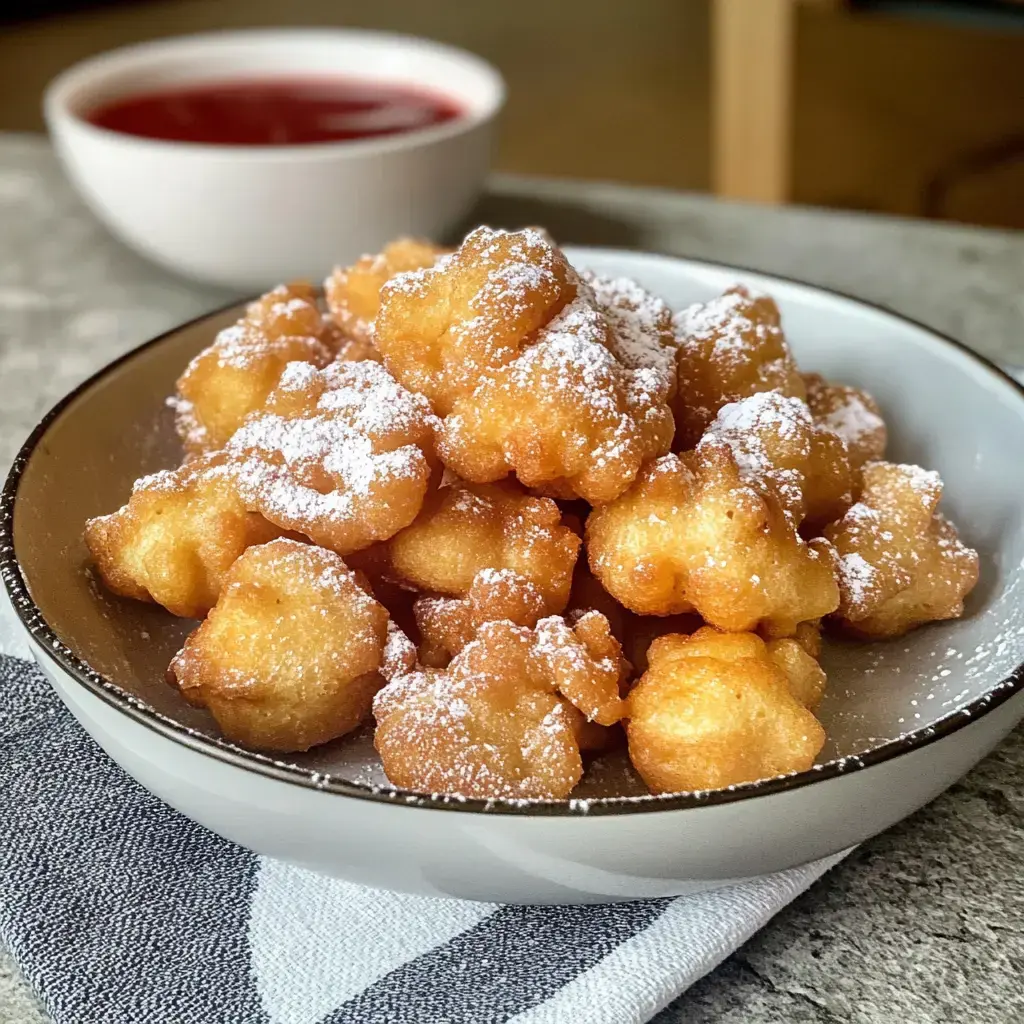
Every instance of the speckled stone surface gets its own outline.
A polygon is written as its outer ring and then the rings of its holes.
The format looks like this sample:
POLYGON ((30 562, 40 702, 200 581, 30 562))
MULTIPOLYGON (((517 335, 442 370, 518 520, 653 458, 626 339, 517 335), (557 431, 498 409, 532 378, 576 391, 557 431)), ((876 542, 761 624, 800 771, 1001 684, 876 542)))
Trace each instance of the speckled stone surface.
MULTIPOLYGON (((656 1024, 921 1024, 957 1021, 984 1024, 1024 1021, 1024 730, 1020 729, 958 785, 916 815, 859 848, 728 960, 659 1015, 656 1024)), ((881 303, 953 335, 993 358, 1024 365, 1024 235, 808 210, 771 210, 715 202, 709 198, 599 185, 498 178, 474 219, 511 225, 543 224, 564 242, 629 246, 718 260, 802 278, 881 303)), ((5 465, 44 410, 87 375, 149 336, 232 299, 230 294, 173 279, 122 248, 86 213, 65 182, 45 141, 30 137, 0 137, 0 459, 5 465)), ((39 1024, 46 1019, 9 958, 0 948, 0 1024, 39 1024)))

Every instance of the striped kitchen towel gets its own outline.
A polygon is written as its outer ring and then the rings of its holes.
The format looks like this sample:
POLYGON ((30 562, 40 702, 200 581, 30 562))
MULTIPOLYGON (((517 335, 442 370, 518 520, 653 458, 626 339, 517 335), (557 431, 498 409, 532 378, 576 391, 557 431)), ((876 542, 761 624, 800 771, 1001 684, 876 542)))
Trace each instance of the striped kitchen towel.
POLYGON ((614 905, 555 907, 504 906, 392 894, 334 880, 256 856, 181 816, 134 782, 81 729, 33 664, 26 660, 4 600, 0 663, 0 935, 57 1024, 493 1024, 514 1020, 518 1024, 625 1024, 647 1020, 728 955, 835 862, 836 858, 707 894, 614 905))

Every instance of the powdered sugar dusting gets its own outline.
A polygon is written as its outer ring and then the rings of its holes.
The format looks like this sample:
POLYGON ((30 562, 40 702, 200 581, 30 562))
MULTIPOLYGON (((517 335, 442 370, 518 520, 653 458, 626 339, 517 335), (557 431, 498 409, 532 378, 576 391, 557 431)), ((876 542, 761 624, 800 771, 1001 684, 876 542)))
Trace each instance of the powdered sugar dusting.
POLYGON ((550 237, 540 230, 529 228, 516 232, 480 227, 469 234, 458 251, 439 257, 432 266, 396 274, 382 287, 382 299, 387 292, 413 297, 425 297, 436 277, 449 271, 463 248, 470 247, 474 260, 485 266, 494 265, 481 290, 470 302, 470 306, 480 306, 484 299, 499 299, 503 309, 512 312, 525 303, 529 291, 541 287, 546 281, 554 281, 556 251, 550 237), (511 238, 512 244, 508 246, 498 243, 506 243, 511 238), (502 261, 496 260, 502 252, 502 261))
POLYGON ((818 417, 818 423, 837 434, 851 446, 857 445, 866 438, 886 429, 881 417, 866 404, 862 396, 852 388, 843 393, 841 400, 837 402, 831 410, 818 417))
POLYGON ((838 581, 844 593, 844 597, 851 607, 862 608, 873 594, 877 585, 878 570, 868 562, 858 552, 850 552, 838 560, 838 581))
MULTIPOLYGON (((376 452, 370 438, 341 421, 321 418, 288 420, 276 415, 261 415, 238 430, 229 442, 228 450, 243 452, 254 449, 262 453, 280 457, 280 461, 292 470, 313 475, 318 467, 331 477, 350 495, 369 496, 375 483, 382 478, 413 478, 422 463, 422 453, 418 447, 410 445, 392 451, 376 452)), ((310 501, 333 497, 317 493, 310 485, 307 489, 310 501)), ((332 502, 317 500, 317 506, 325 510, 332 502)))
POLYGON ((378 747, 387 772, 435 792, 519 799, 569 792, 579 777, 580 764, 570 721, 562 704, 539 688, 530 694, 524 659, 530 645, 531 631, 502 623, 482 625, 477 638, 465 646, 446 671, 418 667, 393 677, 376 696, 373 709, 378 722, 378 747))
POLYGON ((351 363, 336 361, 321 371, 309 363, 291 362, 284 368, 278 387, 281 392, 304 392, 317 383, 323 388, 316 404, 317 411, 334 417, 341 417, 352 430, 375 437, 397 430, 411 430, 416 424, 428 422, 432 429, 438 429, 439 423, 424 397, 403 387, 380 363, 370 360, 351 363))
POLYGON ((717 361, 743 361, 750 351, 765 344, 769 334, 781 334, 778 325, 752 318, 749 313, 752 301, 765 298, 762 294, 740 286, 736 286, 707 302, 695 304, 675 314, 673 322, 682 346, 703 345, 713 341, 713 358, 717 361))
POLYGON ((405 390, 377 362, 333 363, 323 371, 301 363, 286 366, 281 387, 268 401, 268 409, 282 406, 294 395, 301 414, 291 417, 268 411, 254 415, 230 438, 226 449, 233 457, 233 470, 242 499, 280 526, 309 532, 313 524, 338 526, 356 522, 372 503, 385 503, 403 481, 422 484, 428 471, 421 443, 430 439, 435 421, 424 399, 405 390))
POLYGON ((402 629, 396 625, 394 621, 389 618, 387 636, 382 658, 381 671, 385 678, 390 681, 413 671, 417 663, 417 654, 416 647, 402 629))
POLYGON ((715 442, 725 442, 732 452, 742 479, 759 487, 769 484, 774 487, 789 516, 802 506, 805 477, 801 470, 776 464, 771 449, 784 446, 791 460, 806 460, 811 455, 811 440, 815 426, 806 403, 797 398, 788 398, 777 392, 761 392, 722 407, 698 446, 698 450, 715 442))
POLYGON ((512 366, 508 383, 515 389, 529 390, 532 386, 538 371, 552 392, 571 399, 582 408, 588 409, 592 417, 612 421, 611 433, 593 452, 594 463, 619 458, 624 446, 632 440, 635 427, 633 412, 634 408, 655 406, 664 400, 667 384, 657 371, 644 368, 630 370, 622 366, 608 347, 608 326, 605 318, 581 297, 571 303, 540 332, 536 344, 527 349, 512 366))
MULTIPOLYGON (((527 310, 530 296, 546 288, 554 288, 558 285, 552 267, 528 262, 511 262, 500 265, 490 272, 484 285, 469 302, 470 309, 490 308, 497 307, 505 315, 512 317, 520 316, 527 310)), ((465 329, 471 330, 475 320, 470 322, 465 329)))
POLYGON ((672 328, 672 314, 664 301, 648 292, 630 278, 607 278, 585 270, 581 277, 580 295, 592 304, 606 317, 610 328, 609 347, 622 364, 632 369, 643 367, 658 371, 670 379, 674 378, 677 347, 672 328))
POLYGON ((942 491, 943 486, 941 476, 937 471, 925 469, 917 465, 909 464, 890 464, 874 462, 867 462, 864 467, 865 473, 869 472, 873 467, 881 465, 892 465, 901 472, 903 481, 919 495, 922 504, 926 509, 931 510, 937 502, 942 491))

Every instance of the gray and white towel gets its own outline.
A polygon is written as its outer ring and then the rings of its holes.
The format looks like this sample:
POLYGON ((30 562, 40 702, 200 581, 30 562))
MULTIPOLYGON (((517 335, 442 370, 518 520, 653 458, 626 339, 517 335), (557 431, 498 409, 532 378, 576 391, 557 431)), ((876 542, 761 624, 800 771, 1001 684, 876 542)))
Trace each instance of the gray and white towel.
POLYGON ((183 817, 136 784, 81 729, 35 666, 25 659, 5 598, 0 601, 0 738, 0 935, 57 1024, 493 1024, 630 1024, 647 1020, 722 960, 840 858, 700 895, 604 906, 518 907, 399 895, 321 877, 243 850, 183 817))

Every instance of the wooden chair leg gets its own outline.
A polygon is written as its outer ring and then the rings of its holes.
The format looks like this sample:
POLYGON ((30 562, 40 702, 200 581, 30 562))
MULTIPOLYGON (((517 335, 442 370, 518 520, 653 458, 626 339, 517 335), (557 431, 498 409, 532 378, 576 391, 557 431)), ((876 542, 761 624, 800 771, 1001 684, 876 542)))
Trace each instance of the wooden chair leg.
POLYGON ((713 0, 712 27, 712 172, 714 192, 720 197, 780 204, 789 198, 793 93, 793 57, 797 0, 713 0))

